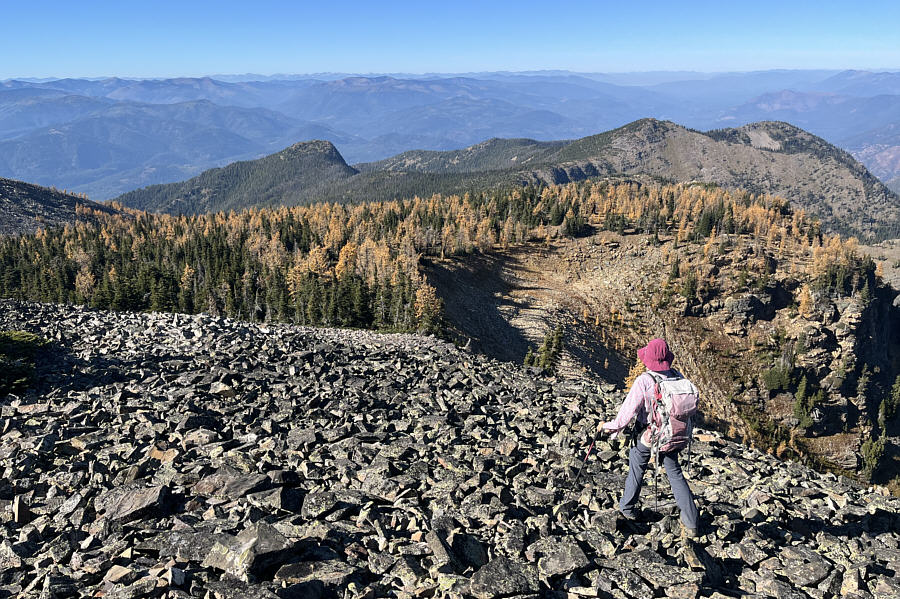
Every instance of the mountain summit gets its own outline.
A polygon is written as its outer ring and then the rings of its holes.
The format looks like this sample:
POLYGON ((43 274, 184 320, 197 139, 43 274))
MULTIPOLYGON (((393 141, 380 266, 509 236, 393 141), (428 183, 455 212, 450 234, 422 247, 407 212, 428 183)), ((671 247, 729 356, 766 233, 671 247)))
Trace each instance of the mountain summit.
POLYGON ((356 174, 356 170, 348 166, 333 144, 327 141, 315 140, 295 144, 281 151, 257 160, 236 162, 221 168, 210 169, 184 182, 151 186, 125 194, 118 199, 124 204, 135 208, 159 212, 186 213, 199 213, 219 210, 238 209, 254 206, 286 204, 296 203, 295 198, 324 193, 327 186, 338 184, 356 174))
POLYGON ((699 181, 714 183, 725 187, 783 196, 796 205, 816 214, 828 228, 860 234, 877 229, 895 230, 900 220, 900 199, 848 153, 803 130, 784 122, 758 122, 738 128, 698 132, 667 121, 643 119, 611 131, 569 142, 536 142, 532 140, 493 140, 461 150, 448 152, 407 152, 383 161, 357 166, 364 171, 455 173, 480 170, 509 171, 514 180, 549 183, 564 183, 594 176, 642 174, 680 182, 699 181))

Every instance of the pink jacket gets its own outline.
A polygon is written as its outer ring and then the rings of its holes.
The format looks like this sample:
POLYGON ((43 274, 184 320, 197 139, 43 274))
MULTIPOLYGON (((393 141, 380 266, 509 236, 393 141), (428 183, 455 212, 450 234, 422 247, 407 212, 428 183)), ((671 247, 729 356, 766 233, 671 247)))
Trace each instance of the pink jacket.
POLYGON ((615 419, 604 424, 604 430, 611 432, 618 432, 624 429, 637 415, 639 424, 645 425, 647 422, 645 402, 654 396, 656 384, 654 378, 646 372, 637 377, 619 410, 615 419))
MULTIPOLYGON (((656 388, 656 381, 648 371, 637 377, 618 412, 614 420, 604 424, 603 429, 613 433, 617 433, 626 427, 637 416, 640 429, 647 426, 647 410, 651 399, 655 396, 656 388)), ((669 379, 676 372, 670 371, 665 373, 658 373, 669 379)))

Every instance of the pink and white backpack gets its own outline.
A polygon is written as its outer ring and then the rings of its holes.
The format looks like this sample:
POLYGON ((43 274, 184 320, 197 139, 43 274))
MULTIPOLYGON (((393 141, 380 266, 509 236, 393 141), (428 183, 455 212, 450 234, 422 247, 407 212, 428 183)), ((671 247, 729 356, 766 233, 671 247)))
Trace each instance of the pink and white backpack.
POLYGON ((690 380, 677 373, 677 377, 670 378, 648 371, 656 383, 655 396, 645 403, 648 419, 648 427, 643 440, 652 451, 665 453, 682 449, 688 445, 692 437, 693 427, 693 418, 698 411, 699 391, 690 380))

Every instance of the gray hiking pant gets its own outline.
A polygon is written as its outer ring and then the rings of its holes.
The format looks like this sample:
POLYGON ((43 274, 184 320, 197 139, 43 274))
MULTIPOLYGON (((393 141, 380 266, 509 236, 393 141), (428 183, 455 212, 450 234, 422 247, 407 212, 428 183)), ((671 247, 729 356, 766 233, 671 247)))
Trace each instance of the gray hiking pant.
MULTIPOLYGON (((696 529, 699 525, 699 516, 694 497, 684 477, 678 458, 678 452, 659 453, 681 515, 681 520, 685 527, 696 529)), ((629 454, 629 471, 626 479, 624 493, 620 503, 620 510, 627 515, 632 515, 642 487, 643 477, 651 456, 651 451, 638 439, 629 454)))

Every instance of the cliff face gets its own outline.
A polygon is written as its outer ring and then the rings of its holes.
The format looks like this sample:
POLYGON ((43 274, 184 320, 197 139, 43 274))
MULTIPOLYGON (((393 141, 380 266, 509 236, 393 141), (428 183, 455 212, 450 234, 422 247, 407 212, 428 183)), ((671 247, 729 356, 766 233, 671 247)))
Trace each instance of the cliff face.
POLYGON ((586 378, 558 379, 463 351, 433 338, 254 324, 204 316, 97 312, 80 308, 0 301, 0 329, 28 329, 52 341, 55 348, 38 359, 38 386, 21 397, 3 398, 0 446, 2 526, 0 530, 0 590, 18 598, 102 593, 114 597, 206 596, 223 598, 444 596, 449 597, 721 597, 723 593, 794 597, 886 597, 900 593, 900 500, 699 431, 688 476, 701 510, 704 535, 698 542, 680 541, 677 513, 665 482, 655 503, 649 483, 644 494, 645 521, 633 523, 616 518, 616 504, 625 475, 627 447, 602 438, 576 485, 573 479, 597 422, 610 416, 619 400, 612 387, 586 378))
MULTIPOLYGON (((883 435, 894 444, 898 442, 895 422, 879 422, 880 408, 889 398, 893 384, 900 373, 900 344, 898 334, 898 308, 894 304, 896 291, 884 286, 865 298, 860 292, 850 297, 834 298, 817 294, 813 305, 806 314, 799 314, 796 306, 802 302, 802 289, 794 289, 788 305, 765 313, 771 333, 759 343, 766 348, 760 356, 771 356, 772 364, 768 368, 761 363, 762 384, 746 389, 737 399, 747 404, 757 403, 765 408, 789 435, 787 442, 789 446, 822 458, 827 462, 851 471, 865 470, 869 465, 864 462, 861 446, 866 439, 883 435), (782 364, 787 364, 794 372, 794 381, 776 387, 765 377, 782 364)), ((881 480, 889 478, 893 468, 889 454, 881 466, 881 480)), ((773 289, 771 294, 759 294, 763 306, 777 304, 777 291, 773 289)), ((759 328, 743 325, 731 330, 737 334, 759 335, 759 328)), ((741 302, 731 302, 732 310, 741 302)), ((749 316, 747 312, 738 312, 738 316, 749 316)))

